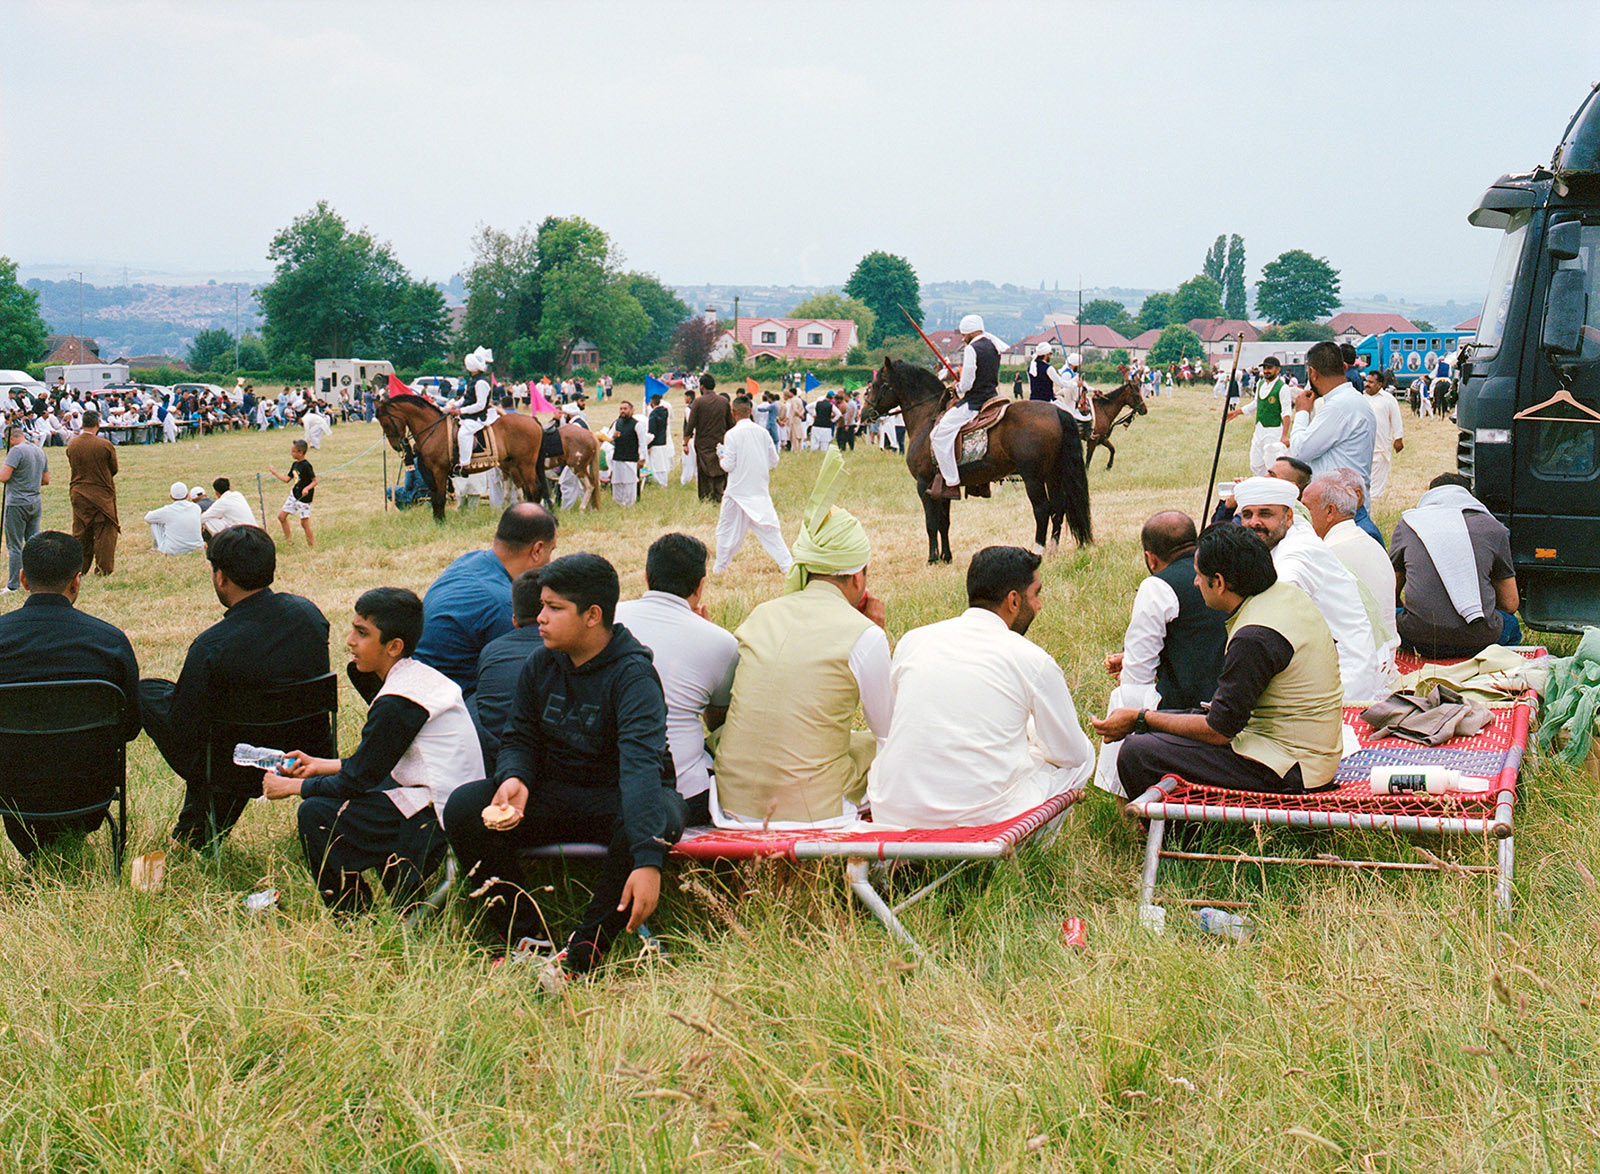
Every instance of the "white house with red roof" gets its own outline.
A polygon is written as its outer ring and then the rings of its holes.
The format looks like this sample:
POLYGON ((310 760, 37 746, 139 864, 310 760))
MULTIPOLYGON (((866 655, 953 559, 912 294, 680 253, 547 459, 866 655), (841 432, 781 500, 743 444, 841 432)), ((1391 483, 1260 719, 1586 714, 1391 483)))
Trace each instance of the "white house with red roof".
POLYGON ((859 342, 858 327, 853 320, 839 320, 739 317, 735 322, 736 341, 745 345, 750 360, 770 359, 821 362, 842 362, 850 349, 859 342))
POLYGON ((1090 350, 1109 351, 1129 348, 1131 342, 1107 324, 1073 324, 1050 330, 1027 336, 1010 347, 1005 360, 1014 363, 1031 363, 1041 345, 1048 342, 1058 357, 1064 357, 1064 353, 1090 350))
POLYGON ((1341 312, 1330 319, 1327 324, 1334 333, 1334 341, 1358 343, 1369 335, 1380 335, 1386 332, 1415 332, 1417 327, 1402 315, 1387 312, 1371 313, 1341 312))

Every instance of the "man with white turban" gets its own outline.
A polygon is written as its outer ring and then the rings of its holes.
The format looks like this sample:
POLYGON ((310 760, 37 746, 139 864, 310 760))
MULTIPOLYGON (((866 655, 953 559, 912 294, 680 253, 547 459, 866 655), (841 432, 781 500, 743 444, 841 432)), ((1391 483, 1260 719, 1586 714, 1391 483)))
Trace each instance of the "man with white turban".
POLYGON ((447 401, 446 411, 458 417, 459 464, 464 470, 471 462, 475 435, 492 421, 492 384, 487 372, 494 355, 488 348, 479 347, 465 357, 464 363, 468 373, 462 397, 447 401))
POLYGON ((145 514, 145 521, 150 527, 155 548, 160 553, 166 555, 179 555, 203 549, 204 545, 201 529, 201 511, 199 506, 189 499, 188 487, 182 482, 174 482, 170 488, 170 503, 145 514))
POLYGON ((930 445, 940 473, 927 492, 928 497, 954 499, 960 496, 960 483, 955 448, 957 435, 962 425, 977 415, 980 408, 998 393, 999 351, 996 339, 985 331, 983 319, 978 314, 969 314, 960 319, 959 330, 964 340, 961 371, 955 388, 963 397, 941 415, 931 430, 930 445))
POLYGON ((1380 642, 1376 637, 1359 581, 1307 524, 1296 525, 1297 488, 1292 482, 1268 477, 1252 477, 1239 482, 1233 491, 1242 524, 1268 545, 1279 579, 1294 584, 1310 596, 1327 623, 1336 643, 1345 704, 1367 703, 1388 695, 1390 682, 1386 679, 1380 642))
POLYGON ((728 714, 717 744, 711 810, 718 826, 783 828, 844 825, 854 821, 874 755, 888 734, 892 702, 890 651, 884 628, 884 605, 866 587, 870 546, 861 522, 833 503, 845 460, 835 448, 829 451, 810 499, 782 596, 757 606, 735 632, 739 649, 728 714), (859 706, 871 732, 851 731, 852 717, 859 706))

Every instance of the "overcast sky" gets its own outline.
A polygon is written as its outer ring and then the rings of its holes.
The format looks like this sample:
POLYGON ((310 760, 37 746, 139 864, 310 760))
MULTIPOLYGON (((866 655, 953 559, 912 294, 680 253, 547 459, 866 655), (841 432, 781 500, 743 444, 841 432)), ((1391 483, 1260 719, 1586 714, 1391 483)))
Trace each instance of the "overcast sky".
POLYGON ((414 275, 443 279, 465 267, 478 224, 510 229, 552 215, 582 215, 610 232, 631 265, 674 283, 840 284, 862 254, 877 247, 907 256, 922 279, 1170 287, 1194 274, 1219 231, 1245 237, 1250 280, 1281 250, 1304 247, 1342 270, 1345 295, 1481 296, 1494 242, 1464 216, 1497 175, 1546 160, 1600 68, 1600 3, 1099 3, 647 2, 487 3, 0 0, 0 251, 27 265, 94 262, 171 271, 264 270, 271 235, 320 199, 389 243, 414 275))

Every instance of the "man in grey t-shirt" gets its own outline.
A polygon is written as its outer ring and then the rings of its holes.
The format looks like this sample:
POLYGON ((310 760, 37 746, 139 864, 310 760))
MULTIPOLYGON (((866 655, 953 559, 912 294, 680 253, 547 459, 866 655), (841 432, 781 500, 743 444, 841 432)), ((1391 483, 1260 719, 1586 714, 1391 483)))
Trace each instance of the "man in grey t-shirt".
POLYGON ((1507 528, 1471 495, 1468 481, 1458 473, 1436 476, 1414 510, 1404 513, 1392 536, 1390 556, 1396 575, 1397 598, 1402 601, 1396 624, 1403 644, 1427 657, 1472 657, 1491 644, 1516 645, 1522 637, 1515 613, 1521 604, 1507 528), (1459 575, 1472 581, 1458 585, 1461 595, 1474 594, 1482 617, 1469 621, 1460 610, 1435 562, 1436 554, 1452 560, 1459 575), (1429 522, 1429 515, 1459 510, 1459 520, 1446 529, 1429 522), (1459 548, 1463 535, 1470 549, 1459 548), (1424 531, 1433 534, 1431 541, 1424 540, 1424 531))
POLYGON ((0 482, 5 484, 3 526, 8 558, 8 583, 0 594, 19 591, 23 548, 27 541, 41 530, 42 511, 41 488, 49 483, 48 460, 43 450, 28 439, 21 425, 11 425, 7 431, 8 450, 0 466, 0 482))

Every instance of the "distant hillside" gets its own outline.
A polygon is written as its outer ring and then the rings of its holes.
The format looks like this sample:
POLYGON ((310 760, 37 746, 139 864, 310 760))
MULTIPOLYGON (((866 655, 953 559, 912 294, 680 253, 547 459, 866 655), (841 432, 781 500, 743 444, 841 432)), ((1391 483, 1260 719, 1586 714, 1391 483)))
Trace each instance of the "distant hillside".
POLYGON ((182 286, 145 284, 105 287, 62 281, 30 279, 26 286, 39 292, 41 313, 53 333, 81 334, 98 340, 102 355, 109 359, 122 355, 163 354, 183 357, 198 332, 219 327, 228 330, 260 333, 260 311, 249 284, 212 282, 204 285, 182 286))

